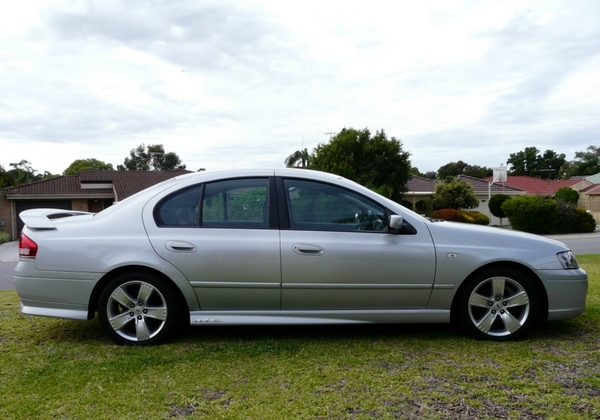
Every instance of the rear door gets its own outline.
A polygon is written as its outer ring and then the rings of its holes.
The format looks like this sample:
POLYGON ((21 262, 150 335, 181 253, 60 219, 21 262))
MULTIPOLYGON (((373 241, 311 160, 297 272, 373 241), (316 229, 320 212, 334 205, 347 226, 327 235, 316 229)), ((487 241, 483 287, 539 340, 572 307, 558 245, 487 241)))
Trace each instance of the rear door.
POLYGON ((273 178, 264 177, 230 179, 193 186, 169 195, 155 207, 152 220, 146 223, 151 243, 158 254, 179 269, 188 279, 195 290, 202 309, 208 310, 261 309, 279 309, 281 276, 279 241, 279 234, 273 200, 274 186, 273 178))

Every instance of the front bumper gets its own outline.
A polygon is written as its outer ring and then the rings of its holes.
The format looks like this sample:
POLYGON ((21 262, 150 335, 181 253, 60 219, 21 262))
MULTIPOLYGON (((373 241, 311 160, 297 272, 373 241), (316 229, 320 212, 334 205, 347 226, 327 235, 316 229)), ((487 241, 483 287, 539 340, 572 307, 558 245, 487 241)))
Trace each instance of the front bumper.
POLYGON ((572 318, 580 315, 585 311, 586 298, 588 287, 588 276, 584 269, 575 269, 573 270, 538 270, 536 273, 542 281, 546 289, 548 297, 548 321, 572 318))

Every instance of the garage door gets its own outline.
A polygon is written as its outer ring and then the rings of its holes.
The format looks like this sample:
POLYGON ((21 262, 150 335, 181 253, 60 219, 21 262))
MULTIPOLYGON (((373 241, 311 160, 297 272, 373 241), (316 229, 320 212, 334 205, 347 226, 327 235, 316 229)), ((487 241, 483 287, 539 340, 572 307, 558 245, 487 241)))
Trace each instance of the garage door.
MULTIPOLYGON (((17 216, 20 212, 31 209, 44 208, 52 208, 64 210, 72 210, 72 204, 71 200, 25 200, 21 201, 16 201, 17 216)), ((21 219, 17 217, 17 236, 19 236, 21 232, 24 225, 21 219)))

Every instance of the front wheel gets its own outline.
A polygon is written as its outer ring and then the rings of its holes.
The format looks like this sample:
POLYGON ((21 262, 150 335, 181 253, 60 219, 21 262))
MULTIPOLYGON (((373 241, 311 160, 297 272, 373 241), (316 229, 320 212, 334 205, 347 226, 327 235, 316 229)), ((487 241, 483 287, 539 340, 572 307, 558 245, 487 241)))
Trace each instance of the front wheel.
POLYGON ((469 280, 458 299, 455 309, 459 324, 468 333, 478 338, 499 341, 517 339, 530 330, 537 322, 540 317, 541 308, 535 287, 530 279, 520 271, 510 268, 488 270, 479 274, 469 280))
POLYGON ((99 297, 98 310, 101 325, 109 337, 118 344, 139 345, 159 344, 176 331, 181 320, 181 306, 171 288, 161 279, 145 273, 128 273, 116 277, 108 283, 99 297))

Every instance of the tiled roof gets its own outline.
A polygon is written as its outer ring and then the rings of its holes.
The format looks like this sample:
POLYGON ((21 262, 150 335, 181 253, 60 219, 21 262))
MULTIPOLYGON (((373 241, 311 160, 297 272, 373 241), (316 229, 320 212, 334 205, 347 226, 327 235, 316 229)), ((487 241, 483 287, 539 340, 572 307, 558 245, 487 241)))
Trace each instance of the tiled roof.
POLYGON ((595 184, 581 190, 580 192, 584 193, 588 195, 600 195, 600 184, 595 184))
MULTIPOLYGON (((407 192, 410 196, 411 193, 434 193, 436 185, 441 181, 428 179, 416 176, 414 176, 407 182, 407 192)), ((489 182, 485 180, 465 175, 460 175, 456 178, 472 185, 475 193, 488 193, 489 182)), ((503 193, 507 194, 514 193, 512 194, 524 193, 524 191, 517 188, 512 187, 495 183, 491 187, 491 192, 494 194, 498 194, 503 193)))
POLYGON ((190 173, 190 171, 184 170, 177 170, 173 171, 85 171, 80 173, 79 176, 82 183, 107 182, 112 182, 119 201, 144 189, 163 181, 179 175, 190 173))
POLYGON ((58 176, 60 177, 51 178, 10 188, 3 189, 3 192, 10 198, 14 198, 14 196, 35 196, 39 197, 58 196, 64 197, 69 196, 105 196, 107 195, 114 196, 113 188, 91 189, 82 189, 80 180, 78 176, 58 176))
POLYGON ((429 179, 416 176, 414 176, 407 182, 407 188, 408 192, 429 192, 433 193, 435 191, 435 187, 438 181, 429 179))
POLYGON ((2 191, 11 199, 15 198, 58 197, 112 197, 121 200, 150 186, 179 175, 191 172, 186 170, 166 171, 97 171, 82 171, 79 175, 61 176, 5 189, 2 191), (83 188, 81 184, 112 184, 112 188, 83 188))
POLYGON ((517 188, 506 185, 495 183, 490 186, 489 183, 491 180, 486 180, 465 175, 460 175, 456 178, 461 181, 466 182, 472 185, 475 193, 487 193, 489 191, 495 194, 520 193, 525 193, 522 189, 517 188))
MULTIPOLYGON (((582 181, 581 179, 557 180, 559 181, 543 180, 543 179, 526 176, 511 176, 509 175, 506 182, 500 183, 499 184, 519 189, 525 191, 531 195, 538 195, 547 196, 554 195, 558 189, 565 187, 570 187, 582 181)), ((491 181, 493 177, 488 177, 485 181, 491 181)))

